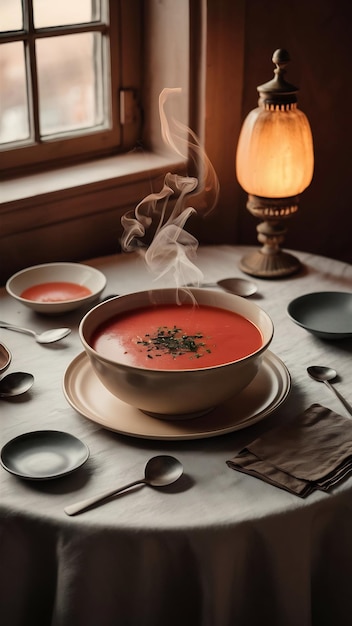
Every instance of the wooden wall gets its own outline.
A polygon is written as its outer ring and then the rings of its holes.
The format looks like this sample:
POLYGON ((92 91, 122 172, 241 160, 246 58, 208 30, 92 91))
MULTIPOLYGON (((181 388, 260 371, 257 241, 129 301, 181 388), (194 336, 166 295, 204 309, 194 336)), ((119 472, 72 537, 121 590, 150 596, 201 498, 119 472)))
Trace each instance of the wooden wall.
POLYGON ((300 210, 288 223, 288 233, 285 246, 352 262, 352 210, 349 191, 352 167, 351 80, 352 39, 351 35, 352 5, 341 0, 247 0, 241 3, 230 0, 209 0, 207 77, 208 143, 209 156, 218 170, 223 189, 219 214, 212 217, 213 224, 203 225, 202 237, 207 240, 214 234, 217 239, 256 245, 256 221, 245 208, 246 196, 234 179, 234 158, 240 124, 236 117, 239 100, 241 120, 257 105, 257 85, 272 79, 274 66, 271 60, 273 50, 286 47, 292 59, 287 69, 287 80, 299 87, 298 105, 306 113, 312 128, 315 152, 315 170, 312 184, 301 197, 300 210))

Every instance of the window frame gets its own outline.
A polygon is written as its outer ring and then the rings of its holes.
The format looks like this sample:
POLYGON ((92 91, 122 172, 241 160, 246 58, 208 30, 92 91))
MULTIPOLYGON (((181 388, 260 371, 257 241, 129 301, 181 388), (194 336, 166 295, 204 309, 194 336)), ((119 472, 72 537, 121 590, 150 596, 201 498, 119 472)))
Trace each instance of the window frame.
MULTIPOLYGON (((34 132, 29 140, 10 143, 0 146, 0 171, 3 177, 16 175, 25 168, 33 172, 63 165, 94 157, 117 153, 129 147, 124 144, 124 137, 120 120, 120 106, 119 85, 121 85, 121 56, 123 52, 119 43, 120 39, 121 7, 120 0, 102 0, 102 21, 83 24, 34 29, 31 11, 32 1, 27 0, 24 10, 25 30, 0 34, 0 39, 5 43, 12 41, 25 41, 26 50, 26 62, 29 79, 28 91, 29 115, 34 132), (69 34, 80 32, 101 32, 103 40, 102 45, 102 53, 107 63, 107 74, 103 78, 108 110, 108 119, 105 127, 85 129, 54 135, 41 140, 38 135, 38 113, 32 110, 31 101, 36 110, 38 106, 37 89, 38 90, 35 64, 29 66, 29 57, 34 55, 33 48, 35 40, 50 36, 69 34), (112 32, 118 35, 110 38, 112 32)), ((125 19, 131 19, 127 12, 125 19)))

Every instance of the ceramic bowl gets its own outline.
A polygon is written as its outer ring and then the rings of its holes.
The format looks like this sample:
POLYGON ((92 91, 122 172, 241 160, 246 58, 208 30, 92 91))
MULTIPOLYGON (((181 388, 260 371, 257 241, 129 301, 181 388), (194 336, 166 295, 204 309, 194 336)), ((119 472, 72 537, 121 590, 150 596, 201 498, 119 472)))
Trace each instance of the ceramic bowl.
POLYGON ((0 376, 6 371, 10 364, 12 360, 12 355, 9 349, 2 343, 0 343, 0 376))
POLYGON ((50 314, 58 314, 68 312, 95 301, 103 291, 106 285, 106 278, 104 274, 95 268, 79 263, 73 263, 64 262, 60 263, 49 263, 29 267, 14 274, 6 283, 6 289, 9 294, 19 302, 39 313, 50 314), (57 283, 64 282, 74 283, 89 289, 90 293, 80 298, 54 301, 49 302, 45 301, 31 300, 23 297, 22 295, 25 290, 36 285, 55 282, 57 283))
POLYGON ((266 312, 252 302, 228 293, 202 289, 180 290, 185 302, 191 302, 193 297, 198 303, 228 310, 240 314, 255 324, 262 334, 262 345, 258 350, 239 360, 213 367, 183 370, 156 370, 128 365, 102 356, 92 346, 92 337, 101 324, 121 313, 150 305, 168 304, 176 302, 176 289, 162 289, 128 294, 98 304, 82 318, 79 327, 79 334, 81 342, 95 372, 102 383, 110 392, 121 400, 147 413, 162 419, 174 419, 194 417, 205 413, 238 393, 252 381, 259 369, 264 354, 272 340, 274 330, 272 321, 266 312))
POLYGON ((352 338, 352 292, 347 292, 330 291, 328 292, 318 292, 306 294, 295 299, 290 302, 287 309, 288 314, 292 321, 317 337, 330 340, 348 339, 352 338))

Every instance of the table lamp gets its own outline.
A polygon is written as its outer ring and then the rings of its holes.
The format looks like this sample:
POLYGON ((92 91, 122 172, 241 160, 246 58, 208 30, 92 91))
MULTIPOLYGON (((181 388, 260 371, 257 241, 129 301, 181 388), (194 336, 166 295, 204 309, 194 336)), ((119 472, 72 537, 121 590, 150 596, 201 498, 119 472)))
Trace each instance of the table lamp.
POLYGON ((284 222, 297 212, 300 194, 308 187, 312 179, 314 166, 313 142, 309 122, 304 113, 298 109, 296 96, 298 89, 284 80, 285 68, 290 59, 287 50, 279 49, 274 52, 272 59, 276 66, 273 80, 257 87, 259 94, 258 107, 250 112, 244 122, 239 137, 236 156, 236 173, 239 184, 248 194, 247 208, 251 214, 263 221, 257 226, 258 240, 263 247, 245 256, 240 263, 240 267, 245 273, 264 278, 280 278, 298 271, 300 264, 298 259, 280 249, 287 231, 284 222))

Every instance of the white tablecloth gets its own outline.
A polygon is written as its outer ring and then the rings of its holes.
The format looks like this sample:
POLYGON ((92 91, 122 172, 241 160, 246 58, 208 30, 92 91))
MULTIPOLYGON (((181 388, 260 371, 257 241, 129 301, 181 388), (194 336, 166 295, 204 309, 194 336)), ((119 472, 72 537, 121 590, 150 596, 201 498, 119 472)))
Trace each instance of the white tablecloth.
MULTIPOLYGON (((54 318, 40 316, 11 299, 2 288, 0 295, 1 319, 39 330, 57 326, 69 326, 73 333, 63 341, 49 346, 38 345, 31 337, 0 329, 0 340, 10 348, 13 358, 9 371, 32 371, 36 380, 31 392, 11 401, 0 400, 0 446, 23 432, 46 429, 64 430, 82 439, 90 448, 90 458, 84 466, 72 474, 57 480, 38 482, 20 480, 0 467, 0 623, 4 626, 158 626, 237 626, 259 624, 290 626, 350 624, 352 597, 349 580, 352 557, 352 478, 328 494, 316 492, 304 500, 229 468, 225 462, 247 443, 274 424, 291 418, 316 401, 346 416, 344 408, 327 388, 309 378, 305 369, 311 364, 330 365, 340 373, 335 387, 352 403, 351 341, 328 342, 315 337, 293 323, 287 315, 287 304, 295 297, 312 291, 352 291, 352 267, 342 262, 297 252, 304 265, 301 273, 282 280, 256 280, 259 288, 254 300, 271 315, 276 330, 270 349, 285 363, 291 375, 292 389, 288 399, 274 414, 246 429, 219 437, 186 441, 162 441, 129 437, 100 427, 74 410, 65 399, 62 387, 65 369, 82 350, 76 328, 85 310, 54 318), (72 518, 63 513, 65 505, 142 477, 147 458, 159 453, 175 455, 184 464, 185 476, 173 486, 161 491, 143 486, 72 518)), ((108 284, 103 296, 162 286, 148 273, 141 258, 134 254, 111 256, 88 262, 105 272, 108 284)), ((197 260, 207 282, 230 276, 244 276, 237 267, 245 247, 218 246, 200 248, 197 260)))

